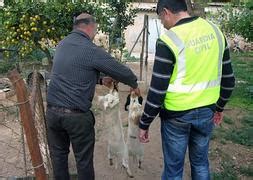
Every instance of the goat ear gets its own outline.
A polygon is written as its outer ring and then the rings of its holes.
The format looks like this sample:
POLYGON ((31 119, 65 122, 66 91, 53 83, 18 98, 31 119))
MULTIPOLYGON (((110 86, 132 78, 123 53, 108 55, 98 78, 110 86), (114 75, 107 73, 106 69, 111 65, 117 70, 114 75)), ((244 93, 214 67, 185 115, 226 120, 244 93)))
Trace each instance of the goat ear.
POLYGON ((139 104, 141 104, 142 106, 143 99, 141 95, 139 98, 138 96, 138 100, 139 104))
POLYGON ((115 89, 118 93, 119 89, 118 91, 119 85, 118 87, 119 81, 114 81, 113 84, 114 91, 115 89))
POLYGON ((127 97, 127 99, 125 105, 125 111, 128 111, 128 107, 130 104, 130 93, 127 97))

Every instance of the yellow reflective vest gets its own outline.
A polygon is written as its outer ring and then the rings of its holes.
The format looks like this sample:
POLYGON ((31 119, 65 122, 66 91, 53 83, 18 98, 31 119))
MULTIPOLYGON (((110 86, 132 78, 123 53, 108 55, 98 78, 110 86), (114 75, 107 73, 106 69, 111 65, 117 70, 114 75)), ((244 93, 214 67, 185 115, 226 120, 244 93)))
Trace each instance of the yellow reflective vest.
POLYGON ((176 60, 174 68, 167 91, 164 102, 164 108, 169 110, 180 111, 201 107, 212 104, 217 102, 220 92, 220 85, 222 73, 222 60, 225 47, 225 39, 219 28, 213 24, 201 18, 194 20, 194 21, 173 27, 160 36, 160 38, 171 50, 174 54, 176 60))

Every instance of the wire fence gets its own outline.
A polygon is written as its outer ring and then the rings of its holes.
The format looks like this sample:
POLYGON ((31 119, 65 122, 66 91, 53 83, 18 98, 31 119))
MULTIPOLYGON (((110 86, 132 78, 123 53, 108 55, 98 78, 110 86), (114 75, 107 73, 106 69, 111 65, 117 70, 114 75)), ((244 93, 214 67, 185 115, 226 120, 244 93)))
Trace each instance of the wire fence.
MULTIPOLYGON (((48 147, 45 115, 46 95, 46 80, 42 79, 42 76, 35 71, 32 76, 32 80, 29 79, 29 84, 25 84, 25 89, 27 92, 28 96, 24 97, 22 101, 19 101, 18 94, 19 89, 12 84, 23 82, 23 78, 17 78, 14 83, 8 80, 8 87, 14 92, 6 98, 2 98, 0 93, 0 180, 11 179, 11 180, 18 179, 33 179, 36 175, 36 169, 40 168, 44 165, 48 179, 53 179, 52 166, 48 147), (22 113, 24 106, 28 104, 31 112, 32 122, 29 127, 36 129, 36 136, 32 137, 34 139, 38 139, 37 143, 39 147, 41 157, 43 161, 37 161, 40 162, 34 165, 32 155, 29 148, 28 136, 32 136, 27 132, 22 113)), ((99 120, 96 122, 96 142, 101 135, 104 128, 104 122, 100 116, 100 108, 98 104, 94 104, 92 109, 99 120)), ((76 167, 75 160, 72 148, 70 148, 69 163, 69 170, 72 178, 75 179, 76 175, 76 167)), ((99 90, 100 94, 103 90, 99 90)), ((0 86, 1 84, 1 78, 0 80, 0 86)), ((4 78, 6 83, 6 78, 4 78)))
POLYGON ((44 92, 41 92, 41 87, 37 77, 36 72, 33 78, 33 82, 31 90, 27 88, 26 89, 29 95, 28 101, 22 103, 29 103, 31 108, 32 116, 34 125, 37 133, 37 137, 32 137, 33 139, 37 138, 41 155, 43 160, 43 162, 35 166, 32 165, 32 158, 29 149, 27 141, 26 135, 29 136, 25 132, 23 122, 20 115, 20 107, 21 103, 18 103, 16 95, 10 97, 2 98, 0 101, 0 180, 4 179, 18 177, 35 177, 35 169, 44 166, 49 177, 52 177, 52 168, 48 146, 47 140, 46 127, 43 96, 44 92))
POLYGON ((18 105, 14 102, 6 99, 2 102, 0 110, 0 130, 1 134, 0 139, 0 178, 6 178, 12 176, 25 176, 32 175, 34 174, 30 171, 32 168, 29 155, 27 151, 27 146, 25 142, 23 127, 20 120, 19 116, 19 112, 18 105), (6 106, 6 102, 13 105, 10 106, 6 106))

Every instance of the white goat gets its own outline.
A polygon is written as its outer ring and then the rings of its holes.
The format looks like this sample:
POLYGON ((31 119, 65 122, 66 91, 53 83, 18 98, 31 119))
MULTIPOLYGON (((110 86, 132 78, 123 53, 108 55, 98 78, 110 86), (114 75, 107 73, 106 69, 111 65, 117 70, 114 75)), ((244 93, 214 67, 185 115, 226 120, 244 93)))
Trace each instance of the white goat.
MULTIPOLYGON (((120 114, 119 99, 119 95, 117 91, 117 89, 113 88, 114 89, 110 89, 110 93, 104 96, 98 96, 98 101, 103 104, 103 117, 106 123, 107 134, 108 142, 108 158, 111 166, 112 164, 113 166, 113 158, 119 159, 119 157, 122 161, 122 164, 124 168, 126 168, 128 176, 133 177, 128 163, 129 161, 128 151, 127 146, 124 139, 123 128, 121 119, 120 114)), ((116 162, 116 168, 117 166, 117 160, 116 162)))
POLYGON ((138 125, 139 123, 139 119, 141 118, 142 112, 142 97, 138 97, 134 92, 131 92, 128 97, 127 100, 125 107, 126 110, 130 111, 129 112, 128 121, 128 130, 127 143, 129 154, 129 156, 131 156, 136 160, 138 161, 138 167, 141 168, 141 164, 143 160, 144 152, 144 148, 142 142, 141 144, 138 137, 139 129, 138 125), (129 105, 128 110, 127 108, 128 104, 129 105))

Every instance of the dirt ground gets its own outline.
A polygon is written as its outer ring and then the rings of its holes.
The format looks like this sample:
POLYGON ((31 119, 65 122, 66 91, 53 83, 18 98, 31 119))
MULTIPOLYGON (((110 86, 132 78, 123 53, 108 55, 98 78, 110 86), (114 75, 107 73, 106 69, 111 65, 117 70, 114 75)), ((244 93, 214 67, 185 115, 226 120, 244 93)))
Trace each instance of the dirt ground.
MULTIPOLYGON (((94 158, 95 170, 96 180, 125 180, 129 179, 142 180, 156 180, 160 179, 161 173, 163 166, 163 158, 161 149, 160 132, 160 122, 158 117, 152 125, 150 130, 151 142, 144 145, 145 150, 144 157, 143 165, 142 169, 139 169, 136 162, 130 156, 130 167, 135 178, 129 178, 126 173, 125 169, 122 167, 120 162, 118 162, 118 167, 112 166, 109 165, 109 161, 107 158, 107 137, 105 131, 103 131, 104 124, 107 123, 102 119, 101 111, 96 109, 98 106, 96 97, 94 102, 96 121, 96 138, 94 158)), ((127 132, 127 121, 128 113, 124 110, 124 106, 128 92, 129 88, 121 84, 119 89, 121 110, 121 114, 124 130, 125 136, 127 132)), ((96 95, 104 95, 108 90, 103 87, 97 87, 96 91, 96 95)), ((132 63, 127 65, 135 72, 139 72, 139 68, 137 63, 132 63)), ((144 84, 141 85, 142 95, 145 98, 146 97, 145 86, 144 84)), ((74 172, 74 161, 71 161, 70 168, 71 166, 74 172)), ((188 169, 186 169, 186 178, 189 173, 188 169)), ((149 72, 152 70, 152 64, 149 68, 149 72)), ((73 156, 71 154, 71 159, 74 160, 73 156)), ((145 80, 145 71, 143 74, 145 80)), ((147 77, 150 78, 150 76, 147 77)))
MULTIPOLYGON (((97 114, 96 119, 97 139, 95 147, 95 156, 94 160, 96 177, 97 180, 125 180, 129 179, 138 180, 157 180, 161 179, 161 175, 163 168, 163 159, 161 143, 160 124, 160 119, 158 116, 152 124, 150 130, 150 142, 144 145, 145 150, 144 155, 143 168, 139 169, 131 157, 130 160, 130 164, 134 177, 135 178, 129 178, 123 168, 119 167, 117 169, 113 166, 110 166, 107 157, 107 142, 106 135, 103 130, 103 120, 101 120, 101 115, 97 114)), ((211 141, 210 146, 209 155, 210 153, 210 163, 211 171, 219 172, 223 170, 221 166, 221 155, 220 151, 228 153, 238 165, 245 164, 252 164, 253 160, 253 154, 251 150, 241 145, 230 143, 229 142, 225 145, 215 141, 211 141)), ((124 111, 124 105, 128 93, 127 89, 124 85, 120 93, 121 113, 125 134, 127 130, 126 123, 127 125, 127 112, 124 111)), ((190 168, 189 163, 188 154, 186 154, 185 162, 184 175, 184 180, 188 180, 191 179, 190 172, 190 168)), ((242 112, 234 109, 224 112, 232 117, 239 118, 242 116, 242 112)), ((136 63, 132 63, 127 65, 135 72, 139 72, 139 65, 136 63)), ((153 66, 151 62, 148 69, 148 81, 150 81, 150 76, 152 73, 152 68, 153 66)), ((98 94, 104 94, 107 90, 100 87, 96 92, 98 94)), ((141 86, 144 99, 146 98, 145 86, 141 86)), ((240 179, 247 180, 251 178, 241 176, 240 179)), ((145 70, 143 76, 145 80, 145 70)), ((94 99, 95 105, 96 103, 96 99, 94 99)))
MULTIPOLYGON (((152 124, 150 130, 150 142, 144 145, 145 151, 144 155, 143 168, 138 170, 136 163, 130 157, 130 167, 135 178, 128 178, 126 172, 120 165, 120 161, 118 167, 110 166, 107 157, 107 138, 105 132, 103 129, 105 121, 101 119, 101 112, 97 107, 97 100, 95 97, 93 110, 94 109, 96 117, 96 140, 94 158, 96 180, 125 180, 129 179, 138 180, 158 180, 160 179, 163 166, 163 160, 160 133, 160 120, 158 117, 152 124)), ((2 142, 5 141, 11 142, 14 136, 12 131, 1 124, 0 125, 0 180, 2 176, 12 176, 10 175, 22 176, 23 172, 22 168, 16 168, 22 166, 22 158, 20 155, 21 148, 19 144, 13 145, 18 147, 16 149, 5 146, 2 142), (3 159, 10 161, 17 166, 10 165, 5 162, 1 162, 3 159), (16 152, 18 148, 19 152, 16 152)), ((220 152, 225 152, 229 154, 233 157, 233 161, 240 165, 241 164, 252 164, 253 160, 253 155, 252 150, 243 146, 235 144, 229 142, 224 145, 214 140, 210 145, 210 158, 211 170, 217 172, 221 171, 222 169, 221 165, 222 157, 220 152)), ((127 118, 128 114, 124 110, 124 105, 128 92, 128 88, 121 85, 120 92, 121 113, 125 134, 127 130, 127 118)), ((184 179, 186 180, 190 179, 190 170, 188 157, 186 156, 184 179)), ((69 162, 70 172, 75 174, 75 165, 73 153, 71 153, 69 162)), ((232 109, 224 113, 234 117, 240 116, 240 112, 232 109)), ((136 63, 132 63, 127 65, 135 72, 139 72, 139 65, 136 63)), ((106 94, 107 90, 102 87, 97 87, 96 95, 106 94)), ((142 84, 142 94, 145 100, 146 96, 145 86, 142 84)), ((152 64, 149 64, 148 79, 150 79, 152 64)), ((251 179, 243 176, 239 179, 251 179)), ((12 127, 16 127, 12 123, 8 123, 12 127)), ((18 133, 19 129, 16 123, 17 128, 15 128, 18 133)), ((0 116, 0 122, 2 120, 0 116)), ((18 140, 17 143, 21 143, 18 140)))

